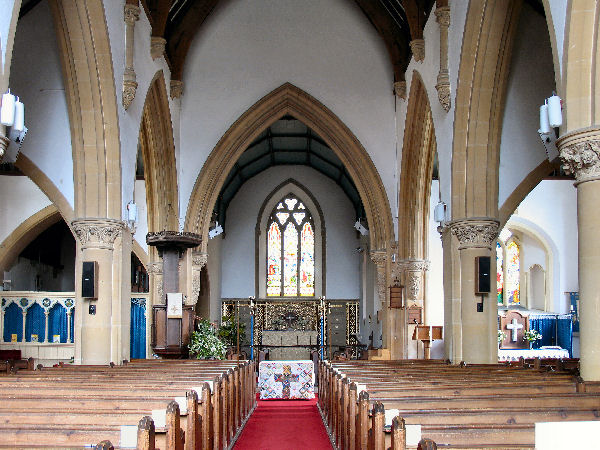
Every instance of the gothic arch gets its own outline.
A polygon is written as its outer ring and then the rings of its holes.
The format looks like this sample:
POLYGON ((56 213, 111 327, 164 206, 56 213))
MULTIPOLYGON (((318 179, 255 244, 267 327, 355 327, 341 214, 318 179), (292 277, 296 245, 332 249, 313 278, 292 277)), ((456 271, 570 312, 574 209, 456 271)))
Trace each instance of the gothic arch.
POLYGON ((280 184, 267 195, 258 213, 255 231, 255 253, 256 257, 255 266, 255 291, 258 298, 266 298, 265 280, 266 274, 266 234, 267 222, 272 210, 280 199, 287 194, 292 193, 307 205, 308 210, 312 212, 315 228, 315 297, 326 296, 326 251, 326 229, 323 212, 317 200, 305 186, 297 181, 290 178, 280 184), (320 273, 320 278, 316 275, 320 273))
POLYGON ((147 93, 142 114, 139 136, 139 145, 143 156, 145 176, 148 232, 153 232, 178 229, 178 207, 177 178, 174 143, 171 118, 164 76, 162 70, 156 73, 147 93))
POLYGON ((519 3, 515 1, 504 1, 482 0, 469 3, 463 38, 457 88, 454 122, 454 135, 452 161, 452 219, 459 219, 469 217, 487 217, 496 218, 498 214, 498 173, 501 129, 507 82, 514 36, 518 23, 519 3))
POLYGON ((203 236, 202 251, 207 251, 208 230, 213 208, 221 188, 228 174, 237 160, 255 138, 270 125, 285 115, 290 114, 303 122, 321 136, 344 164, 356 185, 365 209, 370 231, 371 249, 386 250, 394 238, 391 211, 386 192, 376 168, 368 154, 359 141, 335 114, 313 97, 290 83, 286 83, 259 100, 234 123, 219 141, 207 159, 194 185, 186 217, 186 230, 198 233, 203 236))
POLYGON ((75 204, 74 208, 76 217, 95 217, 121 219, 121 161, 116 92, 107 25, 102 0, 79 1, 75 0, 50 0, 63 72, 70 126, 73 157, 75 204))
POLYGON ((400 259, 425 259, 427 255, 429 208, 433 165, 436 148, 435 131, 430 107, 425 86, 418 72, 414 70, 412 79, 408 104, 402 154, 399 199, 399 210, 398 255, 400 259))
POLYGON ((31 216, 24 221, 17 227, 13 231, 0 245, 0 274, 4 272, 15 260, 20 253, 42 232, 52 225, 58 222, 63 218, 55 205, 49 205, 31 216))

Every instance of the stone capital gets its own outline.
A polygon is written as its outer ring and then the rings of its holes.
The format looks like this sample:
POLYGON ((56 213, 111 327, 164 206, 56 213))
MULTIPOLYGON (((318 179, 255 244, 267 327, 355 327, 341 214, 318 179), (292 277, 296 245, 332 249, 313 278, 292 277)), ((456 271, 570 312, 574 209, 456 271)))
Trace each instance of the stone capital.
POLYGON ((148 274, 162 274, 163 272, 163 262, 161 261, 155 261, 157 262, 152 262, 148 264, 147 270, 148 274))
POLYGON ((162 37, 152 36, 151 39, 151 55, 152 59, 156 59, 162 57, 164 53, 166 44, 166 40, 162 37))
POLYGON ((440 26, 440 27, 444 27, 448 28, 450 25, 450 9, 449 5, 444 7, 437 7, 435 11, 436 20, 440 26))
MULTIPOLYGON (((134 78, 133 80, 129 79, 124 79, 123 84, 122 101, 123 106, 126 111, 132 103, 135 98, 138 84, 135 80, 135 71, 133 74, 134 78)), ((124 78, 127 76, 124 74, 124 78)))
POLYGON ((441 70, 437 78, 437 83, 435 87, 438 93, 438 99, 443 109, 447 112, 449 111, 451 104, 451 93, 450 88, 449 75, 447 70, 441 70))
POLYGON ((208 254, 203 252, 196 251, 192 251, 192 264, 194 268, 195 269, 200 270, 205 266, 207 262, 208 254))
POLYGON ((370 257, 371 259, 377 266, 384 265, 387 259, 387 251, 377 250, 375 251, 371 251, 370 253, 370 257))
POLYGON ((459 242, 459 250, 471 248, 486 248, 491 250, 494 246, 499 232, 499 221, 491 218, 466 218, 453 221, 449 223, 451 231, 457 238, 459 242))
POLYGON ((587 181, 600 180, 600 129, 585 129, 566 134, 558 139, 559 155, 564 169, 567 174, 573 174, 576 179, 576 185, 587 181))
POLYGON ((412 259, 405 259, 403 260, 399 260, 397 264, 398 264, 402 271, 425 272, 429 270, 430 266, 430 260, 412 259))
POLYGON ((403 100, 406 100, 407 96, 407 82, 405 81, 398 81, 394 83, 394 91, 395 95, 403 100))
POLYGON ((124 20, 127 25, 132 25, 132 27, 135 23, 135 22, 139 20, 140 9, 139 6, 134 5, 126 3, 124 6, 124 20))
POLYGON ((126 224, 123 221, 105 218, 83 218, 81 219, 76 219, 71 222, 73 229, 81 244, 83 249, 93 248, 98 249, 105 249, 112 250, 116 239, 121 236, 126 224))
POLYGON ((425 57, 425 44, 424 39, 415 39, 409 42, 409 44, 415 61, 420 62, 424 61, 425 57))

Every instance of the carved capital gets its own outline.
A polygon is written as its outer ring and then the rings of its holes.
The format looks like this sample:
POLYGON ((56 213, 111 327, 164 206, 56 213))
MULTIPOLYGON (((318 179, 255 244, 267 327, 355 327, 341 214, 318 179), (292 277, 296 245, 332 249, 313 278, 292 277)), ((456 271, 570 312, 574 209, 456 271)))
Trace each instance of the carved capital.
POLYGON ((371 251, 370 254, 371 260, 376 264, 377 270, 377 289, 378 295, 380 302, 380 308, 383 309, 386 305, 386 270, 387 252, 379 250, 380 251, 371 251))
POLYGON ((447 112, 449 111, 451 104, 451 94, 448 70, 441 70, 437 78, 437 83, 435 87, 438 93, 438 99, 443 109, 447 112))
POLYGON ((164 301, 163 280, 163 261, 158 261, 156 262, 151 262, 148 266, 147 270, 148 274, 152 276, 154 280, 154 290, 156 293, 158 301, 162 303, 164 301))
POLYGON ((371 259, 378 267, 384 265, 387 259, 387 251, 378 250, 376 251, 371 251, 370 254, 371 259))
POLYGON ((444 7, 437 7, 435 11, 436 20, 440 26, 441 27, 449 28, 450 24, 450 9, 449 5, 444 7))
POLYGON ((124 20, 127 25, 129 25, 134 26, 135 22, 139 20, 140 9, 139 6, 134 5, 126 3, 124 6, 124 20))
POLYGON ((495 245, 499 230, 499 220, 488 218, 466 218, 461 220, 452 221, 449 225, 453 234, 460 240, 458 250, 470 248, 486 248, 491 250, 495 245))
POLYGON ((409 44, 415 61, 420 62, 424 61, 425 57, 425 44, 424 39, 415 39, 411 41, 410 40, 409 44))
POLYGON ((180 98, 183 94, 183 81, 177 80, 173 80, 173 78, 170 82, 170 95, 171 99, 180 98))
POLYGON ((151 39, 151 55, 152 59, 156 59, 162 57, 164 53, 166 44, 166 39, 165 39, 161 37, 152 36, 151 39))
POLYGON ((124 77, 123 85, 122 102, 123 106, 126 111, 135 98, 138 84, 135 80, 135 73, 133 73, 134 79, 132 80, 125 79, 125 74, 124 77))
POLYGON ((404 275, 404 282, 406 289, 407 300, 414 301, 418 301, 421 292, 422 282, 424 272, 428 271, 430 266, 430 261, 417 259, 405 259, 397 262, 392 269, 394 278, 399 279, 403 273, 404 275))
POLYGON ((561 162, 567 174, 572 174, 576 177, 577 184, 587 181, 597 180, 600 179, 600 130, 585 130, 582 132, 571 133, 560 138, 558 141, 561 162))
POLYGON ((200 270, 205 266, 207 262, 208 254, 203 252, 193 251, 192 254, 192 262, 194 269, 200 270))
POLYGON ((126 223, 113 219, 91 218, 89 219, 79 219, 73 220, 71 224, 75 233, 81 244, 83 249, 91 248, 106 249, 112 250, 116 239, 121 236, 126 223))
POLYGON ((163 271, 163 264, 162 260, 157 262, 151 262, 148 266, 147 270, 148 274, 158 274, 162 275, 163 271))
POLYGON ((407 96, 407 85, 406 81, 398 81, 394 83, 394 91, 395 95, 403 100, 406 100, 407 96))
POLYGON ((398 262, 398 265, 402 268, 400 269, 404 271, 419 272, 425 272, 429 270, 430 266, 430 260, 412 259, 406 259, 398 262))

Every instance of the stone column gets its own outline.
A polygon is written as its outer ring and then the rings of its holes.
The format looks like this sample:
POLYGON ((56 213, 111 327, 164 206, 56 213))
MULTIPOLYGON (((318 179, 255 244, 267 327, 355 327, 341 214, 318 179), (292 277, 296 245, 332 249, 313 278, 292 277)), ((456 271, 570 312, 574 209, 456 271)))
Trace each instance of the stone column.
POLYGON ((378 305, 380 324, 382 328, 382 346, 391 350, 390 345, 392 345, 393 328, 389 322, 393 314, 389 314, 387 295, 388 288, 387 277, 387 252, 383 250, 370 251, 371 260, 376 264, 376 283, 377 295, 379 300, 378 305))
POLYGON ((600 212, 597 199, 600 199, 600 128, 573 131, 563 136, 558 141, 560 156, 564 169, 575 176, 577 193, 578 237, 578 268, 580 307, 580 366, 581 376, 587 381, 600 381, 600 327, 600 278, 598 274, 600 269, 600 212))
POLYGON ((83 364, 107 364, 112 361, 118 363, 123 355, 123 347, 129 348, 129 320, 123 316, 123 310, 129 307, 130 298, 123 298, 126 283, 128 290, 129 276, 124 278, 123 274, 130 272, 130 252, 126 255, 121 242, 125 228, 124 222, 118 220, 102 218, 75 219, 71 224, 77 238, 76 265, 76 300, 77 316, 75 362, 83 364), (83 261, 97 261, 97 300, 83 300, 81 296, 81 274, 83 261), (89 305, 95 305, 96 314, 89 314, 89 305), (126 338, 122 331, 126 328, 126 338))
POLYGON ((122 103, 125 109, 128 109, 135 97, 137 88, 136 75, 134 67, 134 30, 135 22, 139 19, 140 7, 134 4, 126 3, 124 6, 124 19, 126 26, 125 49, 125 69, 123 77, 123 86, 122 103))
POLYGON ((191 279, 192 283, 191 282, 190 304, 196 304, 197 302, 201 287, 201 269, 205 266, 207 262, 208 254, 200 251, 192 251, 191 254, 192 261, 191 268, 192 275, 191 279))
POLYGON ((440 27, 440 67, 437 79, 436 89, 438 93, 438 99, 443 109, 448 112, 451 106, 450 85, 448 67, 448 31, 450 24, 450 6, 438 6, 435 11, 436 20, 440 27))
POLYGON ((445 225, 438 227, 443 249, 443 265, 444 309, 444 337, 445 357, 456 364, 462 362, 462 330, 461 305, 460 253, 458 249, 458 241, 453 235, 449 226, 445 225))
POLYGON ((460 262, 460 313, 462 325, 462 360, 471 363, 497 363, 497 338, 496 334, 497 322, 497 303, 495 297, 490 294, 484 296, 482 313, 477 311, 477 303, 481 302, 482 298, 475 295, 476 275, 475 258, 479 256, 486 256, 491 257, 490 272, 495 274, 495 253, 493 251, 499 230, 499 221, 492 218, 468 218, 452 221, 449 225, 452 233, 458 240, 458 246, 460 262))

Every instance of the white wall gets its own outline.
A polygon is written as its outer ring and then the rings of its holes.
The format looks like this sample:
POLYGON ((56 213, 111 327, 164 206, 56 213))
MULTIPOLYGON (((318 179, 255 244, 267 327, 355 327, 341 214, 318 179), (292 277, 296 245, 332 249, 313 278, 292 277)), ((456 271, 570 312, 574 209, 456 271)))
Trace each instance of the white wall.
POLYGON ((58 49, 48 2, 41 2, 18 23, 14 46, 10 80, 11 89, 14 94, 19 95, 25 105, 25 124, 29 131, 21 150, 39 169, 45 173, 73 207, 74 201, 73 171, 70 128, 58 49))
POLYGON ((22 176, 0 176, 0 211, 3 211, 0 215, 0 242, 2 242, 25 220, 42 209, 52 204, 45 195, 28 177, 22 176))
POLYGON ((353 227, 355 220, 354 208, 341 189, 331 180, 311 168, 304 166, 285 167, 277 166, 266 170, 245 183, 229 205, 225 227, 225 236, 221 244, 221 298, 240 298, 255 294, 255 229, 259 210, 268 195, 280 184, 289 178, 294 179, 310 190, 323 211, 326 233, 326 294, 328 299, 358 299, 360 295, 360 277, 359 273, 360 255, 355 249, 361 245, 353 227))
POLYGON ((515 39, 507 88, 507 94, 501 138, 499 180, 499 195, 498 204, 500 208, 512 192, 526 176, 546 158, 545 150, 537 132, 539 125, 539 107, 555 88, 553 63, 547 25, 544 19, 524 2, 515 39))
MULTIPOLYGON (((551 311, 559 313, 567 313, 569 309, 568 300, 564 292, 573 291, 578 291, 578 270, 577 197, 575 188, 572 180, 544 180, 526 197, 508 223, 508 227, 520 227, 528 230, 547 242, 556 255, 554 267, 553 290, 554 305, 551 305, 551 311)), ((528 268, 530 264, 526 262, 528 268)))
POLYGON ((238 0, 234 2, 221 2, 210 15, 194 39, 188 54, 184 73, 185 93, 182 101, 181 124, 181 204, 187 208, 191 191, 206 158, 226 131, 245 111, 262 97, 286 82, 290 82, 319 100, 343 121, 357 137, 369 153, 379 172, 390 200, 395 199, 394 167, 395 139, 393 77, 391 64, 383 42, 365 16, 355 4, 346 0, 238 0))
MULTIPOLYGON (((444 325, 444 303, 443 280, 443 252, 442 243, 439 232, 437 231, 438 223, 434 221, 434 209, 439 201, 439 180, 432 180, 430 200, 428 248, 428 253, 427 258, 430 262, 430 266, 429 270, 426 274, 426 284, 425 325, 444 325)), ((433 341, 431 353, 432 358, 444 358, 444 345, 443 341, 433 341)))

